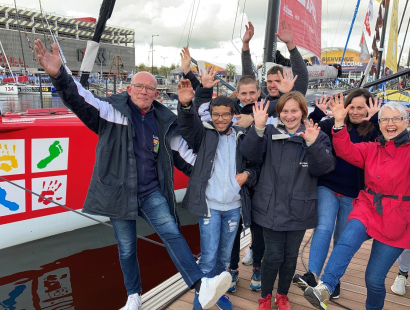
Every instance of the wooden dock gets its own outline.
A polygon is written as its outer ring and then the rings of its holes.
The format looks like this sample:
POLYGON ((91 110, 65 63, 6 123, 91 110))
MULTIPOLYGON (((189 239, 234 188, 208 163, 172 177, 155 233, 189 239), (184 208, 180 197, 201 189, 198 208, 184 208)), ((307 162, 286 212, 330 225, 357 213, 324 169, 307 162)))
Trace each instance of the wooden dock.
MULTIPOLYGON (((341 279, 341 294, 339 299, 334 300, 347 308, 341 307, 331 302, 327 305, 329 310, 344 309, 361 310, 365 309, 366 292, 365 281, 365 270, 370 254, 372 241, 370 240, 363 244, 352 260, 345 274, 341 279)), ((258 310, 258 298, 260 298, 260 292, 251 291, 249 288, 250 281, 252 274, 252 266, 239 265, 239 281, 237 285, 237 291, 234 293, 226 293, 232 303, 234 309, 243 310, 258 310)), ((385 283, 387 292, 384 309, 391 310, 410 310, 410 287, 407 288, 407 292, 405 296, 394 295, 390 289, 399 271, 396 262, 389 272, 385 283)), ((292 284, 288 295, 293 310, 314 309, 304 298, 301 290, 292 284)), ((194 293, 192 290, 183 295, 168 307, 169 310, 191 310, 194 293)), ((299 256, 296 273, 305 274, 305 269, 299 256)), ((307 266, 310 247, 310 243, 304 248, 303 258, 307 266)), ((309 239, 314 230, 308 230, 301 245, 301 252, 304 245, 309 239)), ((241 260, 245 253, 245 248, 241 252, 241 260)), ((277 309, 276 305, 272 301, 272 309, 277 309)), ((218 306, 213 306, 211 310, 218 310, 218 306)), ((276 284, 273 294, 276 295, 276 284)))

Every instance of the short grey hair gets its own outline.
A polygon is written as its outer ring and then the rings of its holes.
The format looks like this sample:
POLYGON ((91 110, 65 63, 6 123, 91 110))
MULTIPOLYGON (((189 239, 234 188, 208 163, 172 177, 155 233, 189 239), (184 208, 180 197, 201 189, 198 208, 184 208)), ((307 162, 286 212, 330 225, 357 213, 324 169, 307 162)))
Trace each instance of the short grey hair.
POLYGON ((397 110, 401 115, 407 119, 409 118, 409 112, 406 111, 406 106, 402 103, 398 101, 390 101, 388 102, 382 106, 378 113, 378 119, 380 119, 382 112, 385 108, 389 108, 394 111, 395 110, 397 110))

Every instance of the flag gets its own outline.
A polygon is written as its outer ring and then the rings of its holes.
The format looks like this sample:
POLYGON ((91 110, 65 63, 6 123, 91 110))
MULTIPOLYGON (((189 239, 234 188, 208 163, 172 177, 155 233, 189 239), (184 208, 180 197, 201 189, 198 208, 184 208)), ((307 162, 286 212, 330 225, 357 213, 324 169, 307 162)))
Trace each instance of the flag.
POLYGON ((153 46, 152 42, 150 45, 150 50, 152 50, 153 46))
POLYGON ((379 51, 377 47, 376 40, 376 38, 373 39, 372 47, 373 53, 375 56, 376 60, 378 60, 378 57, 379 51))
POLYGON ((361 62, 363 62, 369 59, 370 59, 370 55, 365 39, 364 32, 362 32, 362 35, 360 43, 360 58, 361 62))
POLYGON ((368 9, 369 17, 369 21, 372 21, 373 19, 374 14, 373 9, 373 0, 370 0, 369 2, 368 9))
POLYGON ((376 28, 375 34, 375 38, 377 42, 380 42, 380 35, 379 28, 376 28))
POLYGON ((376 22, 376 28, 381 28, 383 25, 382 8, 380 4, 378 15, 376 22))
POLYGON ((387 52, 386 57, 386 66, 392 70, 393 72, 397 72, 398 68, 397 67, 398 46, 397 42, 398 38, 398 12, 399 0, 393 0, 393 4, 391 12, 390 30, 389 35, 387 52))
POLYGON ((366 15, 364 24, 365 24, 366 31, 370 37, 371 35, 370 25, 369 18, 369 12, 367 12, 366 15))

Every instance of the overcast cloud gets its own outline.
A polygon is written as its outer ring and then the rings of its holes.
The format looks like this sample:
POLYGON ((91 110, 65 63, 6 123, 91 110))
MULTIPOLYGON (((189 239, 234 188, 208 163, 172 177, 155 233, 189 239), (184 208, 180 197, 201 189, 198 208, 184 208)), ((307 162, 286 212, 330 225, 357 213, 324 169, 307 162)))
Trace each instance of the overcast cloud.
MULTIPOLYGON (((251 49, 254 61, 257 56, 259 62, 262 57, 268 0, 254 0, 250 1, 239 0, 239 8, 234 29, 234 23, 237 10, 238 0, 196 0, 194 17, 192 21, 193 26, 190 41, 191 55, 197 59, 212 61, 224 64, 229 63, 240 64, 240 55, 238 51, 241 47, 240 33, 244 33, 244 26, 250 19, 255 27, 255 35, 251 43, 251 49), (233 44, 231 41, 233 32, 233 44), (243 11, 245 1, 246 5, 243 11)), ((136 49, 136 63, 152 64, 149 51, 153 34, 160 37, 154 37, 154 65, 168 65, 179 62, 179 50, 187 43, 191 20, 191 10, 194 0, 135 0, 131 2, 124 0, 117 0, 113 14, 108 24, 129 28, 135 30, 136 49)), ((353 0, 322 0, 322 47, 344 47, 357 1, 353 0)), ((79 0, 61 1, 49 0, 41 0, 44 11, 72 17, 98 17, 99 8, 102 0, 79 0)), ((364 20, 369 0, 362 0, 348 47, 359 51, 360 34, 364 28, 364 20)), ((16 0, 19 7, 39 10, 39 2, 30 0, 16 0)), ((410 15, 410 8, 408 8, 399 37, 399 45, 402 45, 405 31, 410 15)), ((405 1, 401 0, 399 8, 399 23, 405 6, 405 1)), ((410 39, 407 39, 403 54, 408 55, 410 39)), ((379 3, 373 0, 375 17, 378 11, 379 3)), ((366 36, 367 46, 371 48, 372 38, 366 36)), ((2 0, 7 4, 14 7, 14 0, 2 0)), ((372 37, 374 30, 375 18, 371 22, 372 37)), ((283 44, 279 44, 281 51, 287 53, 283 44)))

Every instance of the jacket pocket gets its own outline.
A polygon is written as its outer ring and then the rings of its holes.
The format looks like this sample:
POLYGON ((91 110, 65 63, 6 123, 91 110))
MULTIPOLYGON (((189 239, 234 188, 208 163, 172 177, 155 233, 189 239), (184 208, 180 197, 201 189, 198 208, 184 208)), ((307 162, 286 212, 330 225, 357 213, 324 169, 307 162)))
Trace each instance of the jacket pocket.
POLYGON ((96 187, 94 201, 91 207, 93 211, 110 217, 111 216, 116 217, 123 216, 125 203, 123 198, 124 192, 124 185, 114 185, 112 186, 103 184, 101 181, 98 181, 96 187))
POLYGON ((258 183, 255 188, 255 191, 252 200, 252 209, 256 211, 265 215, 266 215, 268 210, 273 190, 273 186, 268 186, 261 183, 258 183))
POLYGON ((203 185, 203 179, 201 178, 195 177, 191 177, 189 181, 189 183, 187 191, 189 191, 189 202, 192 203, 196 204, 200 204, 201 198, 203 194, 202 195, 203 185))
POLYGON ((399 202, 396 200, 382 198, 383 207, 382 224, 381 230, 383 235, 387 238, 391 240, 397 240, 401 238, 406 232, 409 225, 408 213, 409 209, 408 202, 399 202))
POLYGON ((300 221, 305 221, 309 220, 314 216, 316 216, 317 190, 311 191, 294 191, 292 197, 290 207, 291 215, 295 220, 300 221))

